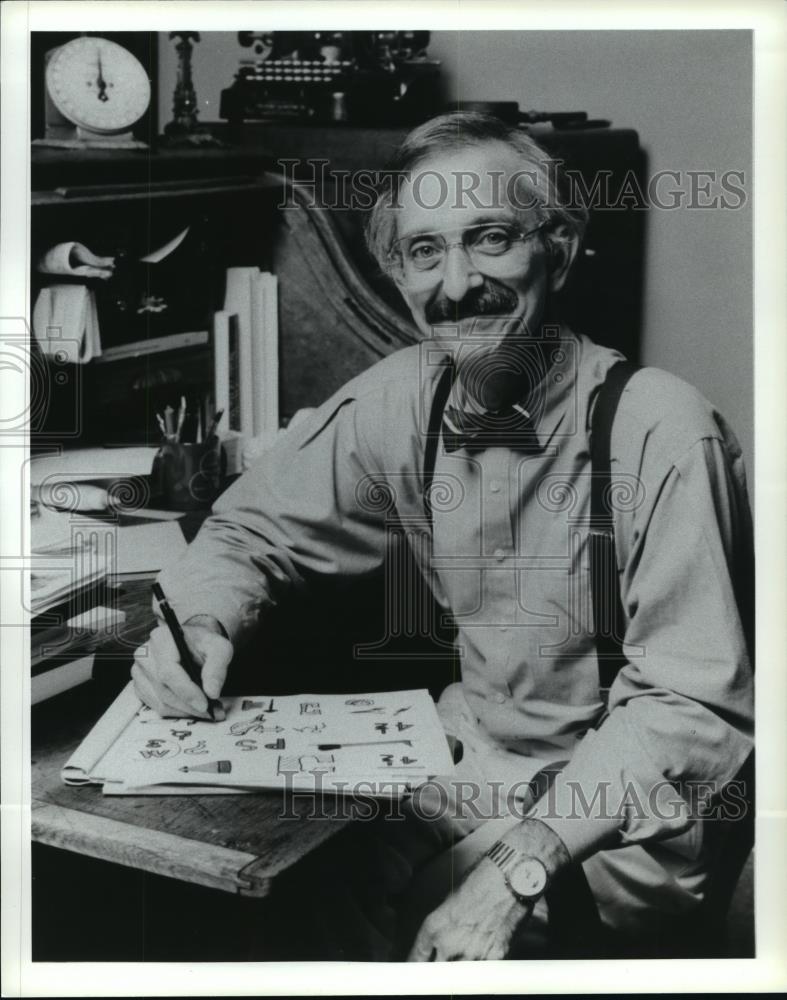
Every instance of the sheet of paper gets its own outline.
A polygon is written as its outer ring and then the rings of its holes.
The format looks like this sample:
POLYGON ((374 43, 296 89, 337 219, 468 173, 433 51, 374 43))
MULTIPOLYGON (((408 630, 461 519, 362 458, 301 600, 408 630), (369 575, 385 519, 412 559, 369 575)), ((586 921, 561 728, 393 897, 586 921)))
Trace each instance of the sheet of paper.
POLYGON ((157 786, 192 786, 195 794, 202 794, 199 786, 344 791, 356 790, 357 794, 398 794, 452 768, 451 755, 431 697, 426 690, 344 695, 307 694, 284 697, 251 696, 222 699, 228 716, 221 724, 189 719, 165 719, 143 706, 94 767, 94 774, 122 795, 125 789, 161 794, 157 786))

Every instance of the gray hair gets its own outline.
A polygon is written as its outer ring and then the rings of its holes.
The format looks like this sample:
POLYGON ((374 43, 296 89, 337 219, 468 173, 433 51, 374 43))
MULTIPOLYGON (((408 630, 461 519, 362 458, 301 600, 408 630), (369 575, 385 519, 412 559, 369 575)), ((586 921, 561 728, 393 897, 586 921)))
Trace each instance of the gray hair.
POLYGON ((475 112, 456 112, 438 116, 417 127, 405 139, 386 168, 376 202, 367 220, 365 233, 368 248, 384 272, 390 273, 393 269, 391 251, 396 235, 396 213, 401 182, 412 175, 414 168, 436 154, 491 142, 500 142, 510 147, 521 157, 523 167, 516 180, 526 189, 529 210, 535 209, 546 224, 547 244, 566 243, 580 245, 587 222, 587 209, 573 203, 567 178, 559 161, 552 157, 524 131, 493 116, 475 112))

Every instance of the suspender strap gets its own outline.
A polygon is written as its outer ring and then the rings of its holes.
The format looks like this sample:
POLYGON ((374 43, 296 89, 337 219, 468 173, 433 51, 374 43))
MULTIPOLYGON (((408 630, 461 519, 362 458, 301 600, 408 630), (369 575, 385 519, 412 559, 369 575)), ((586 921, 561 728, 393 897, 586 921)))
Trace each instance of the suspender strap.
POLYGON ((591 520, 589 538, 590 582, 601 698, 606 705, 609 690, 618 672, 626 661, 622 648, 625 620, 620 599, 615 542, 614 514, 610 458, 612 426, 619 401, 627 383, 639 367, 628 361, 619 361, 610 368, 596 398, 591 421, 591 520))
POLYGON ((440 376, 435 392, 429 417, 424 458, 423 491, 423 502, 424 512, 431 529, 432 523, 432 510, 430 496, 436 463, 437 451, 441 433, 443 414, 453 382, 454 369, 452 364, 448 364, 440 376))

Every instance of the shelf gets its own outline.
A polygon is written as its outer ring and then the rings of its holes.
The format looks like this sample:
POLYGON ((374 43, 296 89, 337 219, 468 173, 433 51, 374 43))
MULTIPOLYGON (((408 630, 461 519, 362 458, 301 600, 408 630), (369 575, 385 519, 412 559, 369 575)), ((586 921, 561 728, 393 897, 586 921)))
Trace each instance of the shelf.
POLYGON ((33 191, 31 195, 31 207, 95 204, 122 201, 147 201, 157 199, 200 196, 205 195, 250 193, 280 190, 281 180, 269 174, 258 178, 242 177, 238 178, 224 177, 199 181, 165 182, 148 184, 71 186, 45 191, 33 191))
POLYGON ((187 348, 201 347, 207 345, 209 341, 209 334, 207 330, 187 332, 145 340, 136 341, 126 344, 114 346, 104 349, 101 355, 94 359, 94 363, 104 363, 140 357, 187 348))

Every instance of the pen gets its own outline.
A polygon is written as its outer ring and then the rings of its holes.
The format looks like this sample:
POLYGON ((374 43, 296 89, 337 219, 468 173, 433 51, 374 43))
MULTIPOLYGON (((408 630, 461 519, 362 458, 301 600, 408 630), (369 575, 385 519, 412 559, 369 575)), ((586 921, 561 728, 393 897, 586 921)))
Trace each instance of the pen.
POLYGON ((206 442, 213 437, 217 429, 224 412, 223 408, 217 412, 214 416, 205 439, 206 442))
MULTIPOLYGON (((170 606, 160 585, 156 581, 152 586, 152 590, 168 628, 176 645, 182 666, 191 680, 202 689, 201 680, 201 669, 194 659, 189 649, 181 626, 174 612, 170 606)), ((221 702, 217 699, 211 699, 206 696, 208 707, 208 713, 215 722, 214 708, 221 707, 221 702)))
POLYGON ((186 404, 185 397, 182 396, 181 398, 177 421, 176 432, 175 430, 176 439, 179 443, 182 428, 186 414, 186 404))

